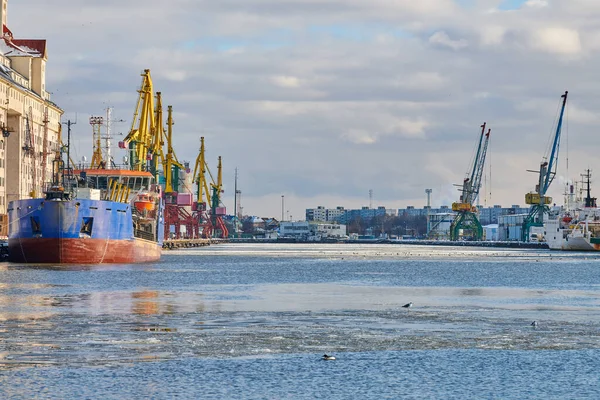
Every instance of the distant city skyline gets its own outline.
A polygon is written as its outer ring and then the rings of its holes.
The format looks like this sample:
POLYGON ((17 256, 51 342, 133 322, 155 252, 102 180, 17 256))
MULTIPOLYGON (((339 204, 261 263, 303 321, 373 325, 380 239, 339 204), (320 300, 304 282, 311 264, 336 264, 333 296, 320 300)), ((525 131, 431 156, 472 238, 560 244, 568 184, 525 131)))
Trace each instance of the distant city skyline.
POLYGON ((594 131, 600 122, 597 74, 600 64, 600 25, 589 23, 600 19, 600 3, 587 0, 556 1, 536 0, 399 0, 395 1, 319 0, 303 3, 272 0, 185 1, 132 0, 125 2, 89 0, 73 1, 10 0, 7 25, 17 38, 46 38, 49 57, 46 88, 65 113, 63 120, 78 118, 73 135, 74 157, 92 156, 92 130, 87 121, 90 115, 102 115, 106 106, 114 106, 114 118, 128 121, 114 126, 115 134, 129 132, 142 69, 150 68, 156 89, 163 93, 163 104, 174 105, 174 146, 179 160, 195 161, 201 135, 206 137, 207 160, 216 169, 217 156, 223 156, 225 200, 229 213, 233 212, 234 170, 237 166, 244 214, 280 217, 282 195, 286 196, 284 215, 300 218, 308 207, 341 205, 356 208, 369 204, 369 190, 373 189, 373 205, 394 208, 426 205, 425 188, 432 188, 432 206, 449 205, 460 196, 453 184, 459 184, 467 172, 482 121, 492 129, 485 186, 479 204, 524 205, 524 195, 535 188, 537 176, 526 170, 537 170, 547 147, 562 92, 570 90, 557 175, 549 193, 560 205, 565 183, 591 167, 594 178, 600 138, 594 131))

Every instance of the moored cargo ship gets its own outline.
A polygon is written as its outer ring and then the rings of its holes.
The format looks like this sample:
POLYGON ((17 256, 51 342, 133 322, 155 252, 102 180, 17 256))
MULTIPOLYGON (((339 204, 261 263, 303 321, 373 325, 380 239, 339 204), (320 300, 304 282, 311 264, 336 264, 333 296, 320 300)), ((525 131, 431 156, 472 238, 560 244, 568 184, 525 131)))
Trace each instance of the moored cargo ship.
MULTIPOLYGON (((600 210, 597 206, 596 198, 591 197, 591 191, 590 187, 591 179, 591 173, 589 169, 582 176, 586 178, 587 194, 582 202, 575 201, 576 205, 573 208, 568 200, 568 206, 566 211, 554 216, 548 218, 544 225, 545 234, 545 238, 551 250, 590 251, 600 251, 600 210)), ((571 185, 570 197, 574 197, 573 188, 571 185)))
POLYGON ((44 191, 46 197, 13 201, 8 204, 9 226, 9 261, 25 263, 82 263, 87 264, 110 263, 131 263, 155 261, 160 259, 164 232, 162 190, 150 172, 121 169, 87 169, 64 173, 61 160, 57 158, 53 183, 44 191))

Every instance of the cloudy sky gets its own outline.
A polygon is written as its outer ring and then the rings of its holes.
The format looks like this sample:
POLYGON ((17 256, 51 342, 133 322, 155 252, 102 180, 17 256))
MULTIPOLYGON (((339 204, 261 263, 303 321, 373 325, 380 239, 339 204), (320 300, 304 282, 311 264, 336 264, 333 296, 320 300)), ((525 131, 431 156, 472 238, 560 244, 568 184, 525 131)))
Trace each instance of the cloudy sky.
POLYGON ((206 136, 207 158, 216 166, 217 155, 223 155, 226 205, 232 208, 234 167, 238 167, 244 214, 281 216, 281 196, 284 195, 286 217, 302 218, 306 207, 324 206, 354 208, 369 204, 369 189, 373 190, 373 206, 400 207, 425 205, 425 188, 433 188, 432 205, 450 204, 459 196, 452 184, 461 182, 469 166, 482 122, 486 121, 492 132, 481 204, 524 205, 524 194, 534 188, 537 176, 525 170, 538 168, 553 132, 561 94, 570 90, 558 175, 550 192, 561 204, 564 181, 578 177, 588 167, 600 175, 597 165, 600 137, 597 132, 600 104, 600 0, 102 0, 9 0, 8 25, 16 38, 44 38, 48 40, 47 88, 65 112, 65 119, 79 117, 75 130, 77 155, 91 157, 91 127, 86 123, 90 114, 101 114, 107 105, 115 107, 114 118, 127 120, 113 129, 128 134, 143 69, 150 68, 156 90, 163 92, 163 102, 175 107, 175 149, 180 160, 196 160, 200 136, 206 136))

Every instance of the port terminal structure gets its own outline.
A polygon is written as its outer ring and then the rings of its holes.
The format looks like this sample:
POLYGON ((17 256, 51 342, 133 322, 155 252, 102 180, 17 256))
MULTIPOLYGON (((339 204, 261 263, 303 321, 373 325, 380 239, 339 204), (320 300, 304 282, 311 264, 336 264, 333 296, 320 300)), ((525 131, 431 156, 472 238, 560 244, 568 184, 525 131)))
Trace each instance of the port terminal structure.
MULTIPOLYGON (((197 157, 193 179, 199 186, 195 201, 191 188, 187 187, 181 176, 190 173, 189 164, 179 162, 173 147, 173 107, 169 105, 167 109, 166 128, 164 122, 162 96, 161 92, 155 92, 149 68, 142 72, 142 82, 138 92, 138 98, 132 121, 131 129, 123 141, 119 142, 119 148, 127 150, 128 156, 123 159, 132 171, 149 171, 163 187, 165 243, 167 248, 192 247, 208 244, 212 238, 226 238, 228 233, 222 218, 226 211, 222 204, 222 160, 218 157, 218 169, 217 180, 213 179, 207 164, 205 154, 204 138, 201 138, 200 152, 197 157), (204 195, 209 191, 209 186, 212 191, 209 197, 204 195)), ((104 123, 98 118, 90 120, 94 136, 94 150, 91 163, 97 167, 111 169, 113 162, 110 154, 106 155, 102 153, 100 126, 104 123)), ((110 113, 106 122, 106 139, 110 141, 110 113)))
POLYGON ((485 162, 491 130, 490 128, 486 134, 486 121, 481 126, 481 132, 472 165, 466 176, 460 189, 461 193, 459 201, 452 204, 452 209, 456 214, 450 226, 450 240, 455 241, 465 239, 480 241, 483 237, 483 229, 477 215, 478 210, 475 204, 478 198, 485 162))
POLYGON ((547 153, 542 160, 539 171, 527 170, 530 172, 538 173, 538 183, 535 188, 535 191, 525 194, 525 203, 531 205, 530 210, 523 223, 521 232, 522 234, 521 241, 526 242, 530 242, 532 227, 538 227, 543 229, 544 217, 550 211, 549 206, 552 202, 552 198, 546 195, 547 192, 556 174, 557 167, 561 133, 564 113, 567 101, 568 91, 561 96, 562 105, 560 109, 556 130, 553 136, 552 145, 547 153))

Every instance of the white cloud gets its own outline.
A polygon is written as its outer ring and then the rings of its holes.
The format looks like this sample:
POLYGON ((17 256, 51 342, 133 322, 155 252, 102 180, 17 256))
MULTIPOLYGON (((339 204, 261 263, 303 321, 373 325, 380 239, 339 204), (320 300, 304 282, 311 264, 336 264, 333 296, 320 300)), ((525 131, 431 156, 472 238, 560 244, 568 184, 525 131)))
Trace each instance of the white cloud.
POLYGON ((400 88, 424 90, 434 90, 439 89, 446 84, 445 78, 438 72, 433 72, 419 71, 411 75, 405 76, 401 76, 394 80, 393 85, 400 88))
POLYGON ((372 132, 368 132, 363 130, 353 129, 349 129, 341 135, 342 138, 353 143, 358 144, 374 144, 377 140, 377 134, 373 134, 372 132))
POLYGON ((506 32, 506 28, 498 25, 485 25, 480 32, 480 39, 482 44, 487 46, 490 45, 498 45, 502 43, 506 32))
POLYGON ((468 46, 468 42, 464 39, 452 40, 446 32, 442 31, 438 31, 431 35, 429 39, 429 43, 436 45, 440 45, 446 47, 448 47, 454 50, 459 50, 464 48, 468 46))
POLYGON ((577 30, 559 27, 547 27, 534 30, 531 35, 531 43, 532 47, 545 52, 568 56, 578 55, 582 50, 579 34, 577 30))
POLYGON ((291 76, 276 76, 272 78, 272 80, 276 85, 285 88, 296 88, 300 86, 300 81, 297 77, 291 76))
POLYGON ((187 77, 187 75, 186 71, 180 70, 170 70, 165 73, 165 77, 170 80, 172 81, 176 81, 181 82, 185 81, 187 77))
POLYGON ((420 119, 412 119, 400 118, 402 119, 397 119, 394 123, 390 125, 387 131, 392 133, 396 133, 403 137, 414 138, 425 138, 425 129, 430 125, 427 121, 420 119))
POLYGON ((547 7, 548 5, 548 1, 546 0, 529 0, 525 2, 525 4, 526 6, 534 8, 540 8, 547 7))

